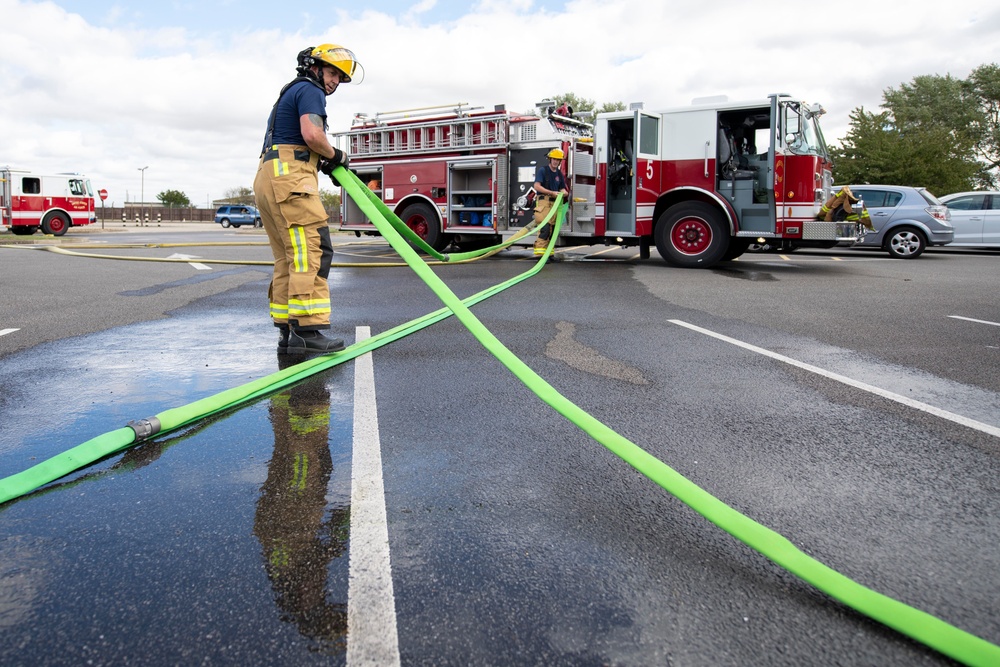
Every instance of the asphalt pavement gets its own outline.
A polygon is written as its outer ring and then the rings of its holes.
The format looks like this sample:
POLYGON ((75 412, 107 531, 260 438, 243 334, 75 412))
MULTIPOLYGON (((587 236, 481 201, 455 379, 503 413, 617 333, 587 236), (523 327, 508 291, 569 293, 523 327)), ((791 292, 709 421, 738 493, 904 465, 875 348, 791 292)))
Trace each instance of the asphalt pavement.
MULTIPOLYGON (((344 363, 241 407, 230 409, 102 460, 0 508, 0 658, 4 664, 348 664, 349 581, 372 562, 359 562, 351 489, 359 409, 375 409, 397 641, 401 664, 950 665, 941 654, 859 613, 809 585, 721 530, 548 407, 452 317, 373 351, 373 397, 358 398, 355 362, 344 363)), ((560 394, 733 508, 789 539, 799 550, 862 584, 1000 645, 1000 435, 1000 320, 998 254, 931 251, 911 262, 862 251, 754 255, 705 271, 672 269, 631 249, 592 247, 564 251, 564 261, 472 308, 485 327, 560 394)), ((262 262, 270 256, 260 231, 194 228, 69 234, 58 245, 93 244, 75 256, 28 248, 0 248, 5 274, 0 293, 0 478, 123 425, 266 376, 299 361, 275 355, 276 332, 266 319, 267 265, 209 263, 214 259, 262 262), (180 252, 191 260, 170 263, 88 257, 86 253, 165 258, 180 252), (166 247, 167 243, 213 243, 202 247, 166 247)), ((378 334, 441 307, 434 294, 404 267, 367 268, 337 267, 331 275, 334 332, 353 342, 358 325, 378 334)), ((514 249, 482 262, 434 270, 462 298, 530 269, 531 250, 514 249)), ((392 258, 384 244, 337 234, 338 260, 346 264, 392 258)))

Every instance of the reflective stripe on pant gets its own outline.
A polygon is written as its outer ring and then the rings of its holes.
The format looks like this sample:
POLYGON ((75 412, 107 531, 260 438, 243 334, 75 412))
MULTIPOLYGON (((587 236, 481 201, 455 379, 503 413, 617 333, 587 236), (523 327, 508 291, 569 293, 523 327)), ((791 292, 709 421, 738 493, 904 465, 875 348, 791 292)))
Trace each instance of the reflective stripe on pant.
POLYGON ((274 271, 269 291, 270 315, 275 324, 293 323, 301 330, 328 329, 331 306, 327 280, 332 259, 332 250, 326 213, 319 196, 317 174, 314 162, 297 159, 303 147, 282 145, 276 148, 279 157, 260 161, 254 184, 254 192, 275 261, 274 271))
MULTIPOLYGON (((538 224, 545 220, 551 210, 553 202, 546 197, 536 197, 534 213, 534 221, 538 224)), ((538 228, 538 232, 535 240, 534 247, 546 247, 551 236, 551 232, 552 228, 550 224, 545 224, 538 228)))

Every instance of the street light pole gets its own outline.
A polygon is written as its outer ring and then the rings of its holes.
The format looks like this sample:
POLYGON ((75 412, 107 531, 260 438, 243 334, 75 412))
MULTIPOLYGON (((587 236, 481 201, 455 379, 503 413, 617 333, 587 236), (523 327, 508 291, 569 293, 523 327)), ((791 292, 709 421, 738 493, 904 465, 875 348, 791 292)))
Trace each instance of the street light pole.
POLYGON ((144 194, 144 173, 147 168, 148 170, 148 165, 138 169, 141 173, 141 183, 140 206, 140 219, 142 222, 143 218, 144 194))

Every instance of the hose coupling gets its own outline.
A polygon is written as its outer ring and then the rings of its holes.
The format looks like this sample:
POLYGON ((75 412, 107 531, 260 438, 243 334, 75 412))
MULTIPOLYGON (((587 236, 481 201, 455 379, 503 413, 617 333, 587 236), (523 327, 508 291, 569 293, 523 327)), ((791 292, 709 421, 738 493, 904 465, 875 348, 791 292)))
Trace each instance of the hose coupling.
POLYGON ((137 442, 158 434, 161 428, 161 424, 158 418, 154 416, 149 418, 130 421, 126 424, 135 432, 137 442))

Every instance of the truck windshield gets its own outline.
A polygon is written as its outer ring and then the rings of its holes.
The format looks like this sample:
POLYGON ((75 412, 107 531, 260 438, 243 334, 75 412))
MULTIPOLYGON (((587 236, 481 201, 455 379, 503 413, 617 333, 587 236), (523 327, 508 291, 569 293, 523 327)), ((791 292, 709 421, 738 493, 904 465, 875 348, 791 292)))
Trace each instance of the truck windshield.
POLYGON ((798 103, 788 103, 784 105, 785 134, 786 144, 789 150, 796 154, 810 154, 828 157, 828 150, 819 123, 820 112, 814 111, 798 103))

